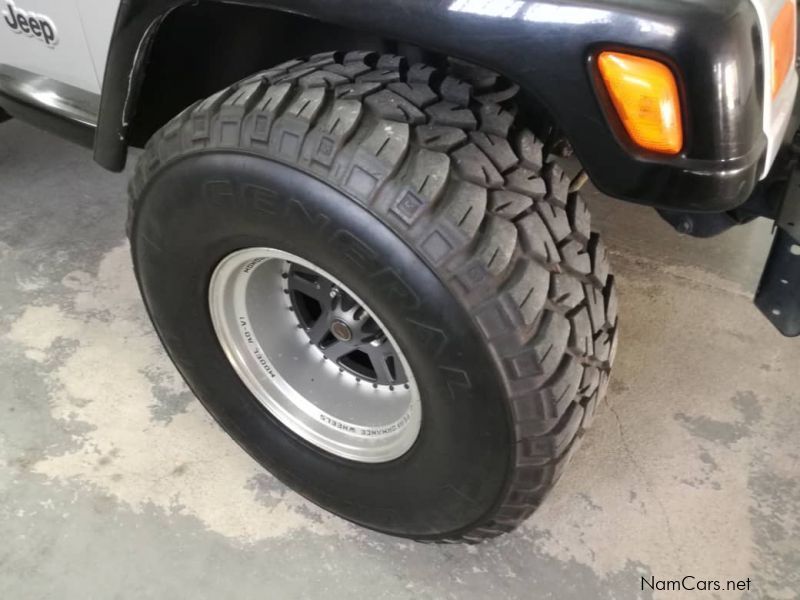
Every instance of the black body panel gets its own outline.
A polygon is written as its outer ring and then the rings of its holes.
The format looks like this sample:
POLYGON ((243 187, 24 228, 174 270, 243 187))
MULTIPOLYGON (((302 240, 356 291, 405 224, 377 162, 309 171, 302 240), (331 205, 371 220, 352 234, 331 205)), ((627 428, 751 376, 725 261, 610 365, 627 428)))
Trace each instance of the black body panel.
MULTIPOLYGON (((484 65, 514 80, 545 109, 568 138, 595 185, 609 195, 666 209, 715 212, 733 208, 746 200, 757 181, 767 141, 762 130, 761 41, 756 12, 748 0, 551 0, 547 2, 528 2, 472 0, 237 0, 237 4, 268 7, 370 32, 484 65), (684 103, 685 146, 682 155, 668 158, 632 149, 598 87, 591 59, 598 48, 632 49, 668 60, 678 76, 684 103)), ((148 42, 163 17, 186 0, 126 0, 121 4, 108 57, 95 148, 95 160, 111 170, 123 168, 127 149, 126 128, 146 62, 148 42)))

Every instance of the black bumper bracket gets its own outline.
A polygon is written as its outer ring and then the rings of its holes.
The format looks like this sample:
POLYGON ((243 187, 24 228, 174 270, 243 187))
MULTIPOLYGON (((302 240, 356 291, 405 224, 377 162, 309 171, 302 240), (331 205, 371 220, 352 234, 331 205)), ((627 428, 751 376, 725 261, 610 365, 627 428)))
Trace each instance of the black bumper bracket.
POLYGON ((788 337, 800 336, 800 241, 782 227, 778 227, 759 287, 755 299, 756 305, 781 333, 788 337))
POLYGON ((785 186, 776 221, 776 233, 755 298, 756 305, 781 333, 788 337, 800 336, 800 163, 793 161, 788 179, 785 186))

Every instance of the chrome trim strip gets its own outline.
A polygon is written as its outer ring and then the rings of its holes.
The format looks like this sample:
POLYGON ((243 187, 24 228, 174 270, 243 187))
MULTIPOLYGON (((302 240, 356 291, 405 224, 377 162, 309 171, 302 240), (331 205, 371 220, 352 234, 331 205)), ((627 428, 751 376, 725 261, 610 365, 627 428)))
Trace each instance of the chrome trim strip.
POLYGON ((7 65, 0 64, 0 93, 31 106, 96 129, 100 103, 100 96, 55 80, 7 65))

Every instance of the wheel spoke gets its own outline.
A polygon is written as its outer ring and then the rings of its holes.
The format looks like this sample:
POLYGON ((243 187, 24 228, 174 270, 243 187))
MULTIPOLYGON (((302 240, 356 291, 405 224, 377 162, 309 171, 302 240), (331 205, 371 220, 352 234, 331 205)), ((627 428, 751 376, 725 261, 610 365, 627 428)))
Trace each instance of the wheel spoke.
POLYGON ((391 372, 388 363, 388 357, 386 353, 382 351, 381 347, 372 347, 366 351, 366 353, 375 372, 376 376, 376 382, 383 385, 394 383, 395 379, 391 372))
POLYGON ((371 316, 366 315, 352 327, 354 339, 358 340, 361 344, 369 344, 380 335, 380 329, 371 316))
POLYGON ((406 379, 402 364, 393 346, 388 340, 384 340, 380 345, 376 346, 371 345, 364 350, 370 359, 372 366, 375 371, 378 383, 386 385, 405 381, 406 379))
POLYGON ((331 306, 331 294, 332 284, 324 278, 317 278, 313 280, 308 279, 298 273, 290 272, 288 286, 291 291, 300 293, 313 299, 319 303, 325 311, 331 306))
POLYGON ((310 329, 306 331, 311 343, 317 345, 321 343, 328 333, 330 326, 328 322, 327 316, 324 312, 317 320, 310 329))
POLYGON ((324 353, 330 360, 336 361, 347 355, 356 349, 350 344, 337 340, 324 348, 324 353))
POLYGON ((389 356, 393 359, 393 364, 395 372, 395 382, 403 382, 407 381, 407 377, 402 363, 394 349, 393 349, 389 356))

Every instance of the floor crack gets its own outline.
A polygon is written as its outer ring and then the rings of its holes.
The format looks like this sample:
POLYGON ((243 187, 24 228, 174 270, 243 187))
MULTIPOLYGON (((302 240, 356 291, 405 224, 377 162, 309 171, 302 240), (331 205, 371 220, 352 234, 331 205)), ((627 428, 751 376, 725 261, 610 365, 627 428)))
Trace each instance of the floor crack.
POLYGON ((635 454, 630 447, 625 432, 623 424, 618 413, 606 396, 605 403, 615 419, 619 433, 620 439, 624 452, 645 485, 645 489, 652 495, 659 507, 665 524, 666 531, 670 546, 673 550, 676 563, 682 570, 681 556, 667 509, 660 497, 656 492, 653 484, 642 465, 637 459, 635 454))

